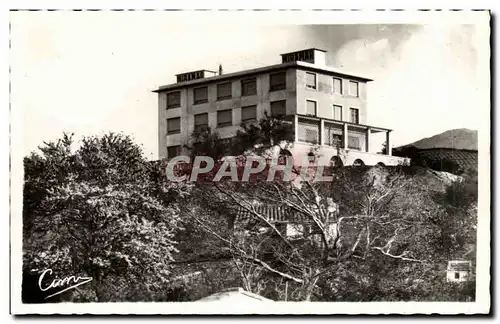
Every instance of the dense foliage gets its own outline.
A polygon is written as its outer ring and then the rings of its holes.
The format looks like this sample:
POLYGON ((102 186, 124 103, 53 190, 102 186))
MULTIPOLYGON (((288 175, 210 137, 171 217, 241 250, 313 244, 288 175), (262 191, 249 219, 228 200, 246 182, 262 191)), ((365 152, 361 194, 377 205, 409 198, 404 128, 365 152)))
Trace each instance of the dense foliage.
POLYGON ((242 124, 235 137, 228 139, 221 138, 218 132, 214 131, 209 128, 196 129, 191 135, 191 142, 194 144, 186 146, 190 152, 192 156, 201 155, 207 155, 217 160, 227 155, 236 156, 241 155, 249 151, 262 154, 268 148, 280 143, 293 141, 293 128, 291 123, 281 118, 272 117, 266 116, 257 122, 259 123, 250 123, 242 124))
POLYGON ((39 276, 42 271, 50 268, 54 273, 43 285, 48 286, 52 279, 70 276, 91 276, 92 281, 65 297, 85 301, 147 300, 168 280, 175 246, 173 237, 179 226, 179 211, 176 203, 167 204, 157 196, 158 184, 153 181, 150 164, 144 159, 140 148, 128 137, 116 134, 108 134, 101 137, 88 137, 83 139, 79 148, 74 151, 71 137, 66 135, 60 140, 40 147, 40 153, 33 153, 24 160, 25 173, 24 208, 24 266, 26 282, 23 292, 26 300, 30 299, 29 292, 39 288, 27 284, 33 276, 39 276))
MULTIPOLYGON (((332 182, 292 182, 277 181, 169 183, 164 176, 165 161, 147 162, 140 149, 128 136, 108 134, 84 138, 77 149, 70 135, 45 145, 24 159, 25 178, 23 220, 23 298, 24 302, 85 301, 181 301, 196 300, 225 288, 237 286, 275 300, 348 301, 438 300, 461 301, 474 299, 475 280, 460 284, 446 282, 445 272, 448 260, 471 260, 475 267, 477 209, 477 175, 472 173, 457 180, 444 180, 426 166, 372 167, 343 167, 334 170, 332 182), (44 285, 48 285, 51 279, 72 276, 92 276, 92 282, 47 300, 38 287, 38 277, 44 269, 53 269, 53 274, 44 285), (308 222, 295 237, 286 236, 286 227, 268 222, 259 206, 278 206, 308 222), (248 217, 241 221, 242 209, 248 217)), ((228 154, 237 155, 250 151, 256 154, 265 154, 266 149, 290 140, 290 126, 286 121, 266 118, 257 123, 245 125, 230 144, 208 129, 193 134, 193 145, 189 147, 193 155, 203 154, 218 159, 228 154)))

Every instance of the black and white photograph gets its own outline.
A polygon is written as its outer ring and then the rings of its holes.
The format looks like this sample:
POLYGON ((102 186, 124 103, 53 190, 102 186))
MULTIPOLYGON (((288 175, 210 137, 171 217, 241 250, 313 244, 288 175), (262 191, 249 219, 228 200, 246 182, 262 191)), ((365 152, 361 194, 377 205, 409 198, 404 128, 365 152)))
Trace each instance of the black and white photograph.
POLYGON ((375 11, 129 10, 14 10, 9 13, 10 37, 11 177, 11 314, 486 314, 490 312, 490 11, 375 11))

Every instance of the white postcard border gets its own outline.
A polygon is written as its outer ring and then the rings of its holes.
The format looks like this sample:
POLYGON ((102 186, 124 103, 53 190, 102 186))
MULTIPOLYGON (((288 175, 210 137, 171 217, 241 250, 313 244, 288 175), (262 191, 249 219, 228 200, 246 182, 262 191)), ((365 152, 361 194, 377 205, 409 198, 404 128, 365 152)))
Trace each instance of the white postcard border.
MULTIPOLYGON (((477 112, 484 114, 484 127, 478 131, 479 151, 479 188, 477 260, 477 280, 476 301, 468 303, 424 302, 376 302, 360 303, 332 302, 312 303, 276 302, 271 305, 228 305, 213 303, 100 303, 76 304, 69 303, 59 304, 21 304, 22 255, 22 202, 23 117, 22 107, 11 107, 11 288, 11 313, 16 314, 200 314, 429 314, 433 313, 446 314, 469 314, 489 312, 490 304, 490 211, 490 110, 489 92, 490 82, 489 57, 490 53, 489 42, 489 13, 485 11, 481 12, 463 11, 459 12, 391 11, 331 11, 257 12, 253 11, 235 12, 160 12, 155 13, 168 15, 172 24, 185 24, 196 19, 198 23, 214 21, 221 23, 287 24, 368 23, 425 23, 429 24, 470 23, 477 24, 484 46, 477 49, 481 56, 479 72, 484 83, 480 87, 485 90, 483 102, 478 103, 478 107, 488 107, 488 109, 478 108, 477 112)), ((130 12, 121 14, 137 15, 142 12, 130 12)), ((116 14, 111 11, 104 14, 116 14)))

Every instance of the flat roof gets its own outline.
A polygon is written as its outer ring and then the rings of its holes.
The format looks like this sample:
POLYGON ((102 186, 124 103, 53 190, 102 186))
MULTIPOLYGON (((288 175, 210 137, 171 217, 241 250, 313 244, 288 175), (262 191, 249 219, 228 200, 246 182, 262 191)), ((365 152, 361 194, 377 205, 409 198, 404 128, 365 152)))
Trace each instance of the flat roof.
POLYGON ((309 48, 301 50, 294 51, 285 53, 284 54, 280 54, 281 56, 290 54, 302 52, 310 50, 315 50, 323 52, 327 52, 327 51, 322 49, 316 48, 312 47, 314 48, 309 48))
POLYGON ((393 129, 363 124, 354 123, 346 121, 341 121, 329 118, 320 117, 308 115, 300 114, 295 114, 299 117, 303 119, 307 119, 317 121, 322 119, 330 123, 341 125, 346 124, 349 126, 361 128, 365 129, 370 128, 372 132, 373 133, 386 132, 388 131, 392 133, 393 129))
POLYGON ((174 75, 176 76, 192 73, 197 72, 201 72, 201 71, 205 72, 218 73, 215 71, 204 69, 200 69, 202 70, 196 70, 188 72, 187 72, 176 74, 174 75))
POLYGON ((158 89, 151 91, 157 93, 196 85, 200 85, 226 79, 237 78, 279 70, 290 68, 297 68, 312 71, 321 72, 335 76, 342 76, 357 80, 368 82, 373 80, 373 79, 343 70, 336 69, 328 66, 321 66, 310 63, 299 61, 293 61, 291 62, 283 63, 252 69, 204 78, 160 86, 158 89))

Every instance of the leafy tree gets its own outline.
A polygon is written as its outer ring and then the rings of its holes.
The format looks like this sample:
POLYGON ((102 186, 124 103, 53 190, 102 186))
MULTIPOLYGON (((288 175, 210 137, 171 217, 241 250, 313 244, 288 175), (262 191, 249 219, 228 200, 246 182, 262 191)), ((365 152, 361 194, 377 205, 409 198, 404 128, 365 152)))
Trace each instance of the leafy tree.
POLYGON ((258 153, 262 153, 262 151, 284 142, 289 143, 294 140, 294 135, 292 123, 285 118, 287 117, 276 117, 268 116, 266 112, 264 117, 256 124, 253 123, 243 124, 242 129, 237 132, 235 139, 234 154, 241 154, 250 149, 258 153))
POLYGON ((192 145, 186 145, 192 156, 201 155, 209 155, 217 161, 226 155, 238 156, 250 151, 260 153, 280 143, 293 141, 293 128, 291 123, 284 118, 278 117, 272 117, 265 114, 264 118, 260 119, 257 123, 244 123, 233 138, 227 139, 222 139, 218 133, 208 128, 197 129, 191 135, 191 139, 192 145))
POLYGON ((52 269, 56 277, 61 278, 72 275, 93 277, 91 283, 79 287, 80 295, 77 291, 71 298, 86 300, 108 301, 131 300, 147 300, 168 281, 175 244, 173 237, 179 226, 178 206, 174 203, 166 204, 158 197, 158 183, 154 183, 150 164, 144 159, 140 147, 133 143, 130 137, 112 133, 99 137, 94 136, 84 138, 79 149, 72 151, 72 138, 66 135, 56 143, 47 143, 40 148, 41 154, 33 153, 25 159, 25 190, 24 219, 25 223, 24 262, 25 272, 38 275, 44 269, 52 269))
POLYGON ((24 158, 24 176, 23 201, 23 227, 24 237, 27 237, 31 232, 35 217, 37 214, 41 204, 48 195, 49 189, 68 182, 68 176, 71 169, 74 164, 74 156, 71 151, 72 139, 72 135, 64 134, 63 137, 55 142, 44 143, 44 146, 39 147, 41 154, 33 152, 28 156, 24 158))
POLYGON ((191 135, 192 145, 184 145, 189 150, 192 157, 197 156, 209 156, 216 160, 218 160, 228 153, 228 149, 232 145, 227 145, 227 141, 222 139, 217 132, 213 132, 210 127, 195 129, 191 135))

